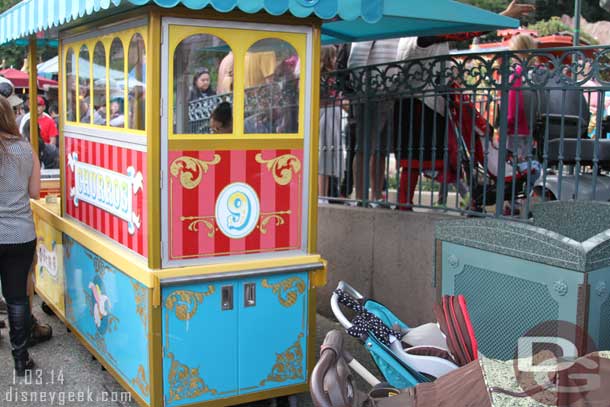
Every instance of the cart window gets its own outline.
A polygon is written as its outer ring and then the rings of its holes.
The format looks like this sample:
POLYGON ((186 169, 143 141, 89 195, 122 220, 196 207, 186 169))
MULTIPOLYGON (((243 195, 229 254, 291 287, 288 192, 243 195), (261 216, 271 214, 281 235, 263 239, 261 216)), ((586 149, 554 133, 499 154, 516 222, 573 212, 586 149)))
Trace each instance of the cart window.
POLYGON ((109 125, 113 127, 124 127, 125 123, 124 113, 125 85, 125 55, 123 45, 119 38, 115 38, 112 42, 110 50, 109 88, 110 96, 110 105, 108 111, 108 117, 109 125))
POLYGON ((79 122, 84 123, 90 123, 91 105, 90 96, 91 98, 91 93, 90 56, 89 51, 86 45, 83 45, 80 50, 79 55, 79 70, 78 74, 79 92, 79 122))
POLYGON ((94 86, 93 93, 93 124, 100 125, 106 125, 107 84, 106 55, 104 45, 99 41, 94 48, 93 63, 94 86))
POLYGON ((65 115, 66 120, 72 122, 76 120, 76 61, 75 57, 74 52, 70 47, 67 52, 65 61, 66 67, 65 71, 66 73, 66 102, 65 115))
POLYGON ((226 42, 216 36, 207 34, 198 34, 186 38, 177 46, 174 56, 174 81, 173 86, 174 134, 194 134, 233 133, 232 119, 233 115, 233 55, 230 48, 226 42))
POLYGON ((298 54, 292 45, 285 41, 277 39, 265 39, 255 43, 247 52, 245 58, 245 133, 264 134, 285 134, 298 132, 299 101, 299 61, 298 54))
POLYGON ((128 102, 129 116, 128 127, 131 129, 145 130, 145 90, 146 86, 145 81, 146 55, 144 39, 140 34, 136 33, 132 38, 130 42, 128 56, 128 93, 129 97, 128 102))

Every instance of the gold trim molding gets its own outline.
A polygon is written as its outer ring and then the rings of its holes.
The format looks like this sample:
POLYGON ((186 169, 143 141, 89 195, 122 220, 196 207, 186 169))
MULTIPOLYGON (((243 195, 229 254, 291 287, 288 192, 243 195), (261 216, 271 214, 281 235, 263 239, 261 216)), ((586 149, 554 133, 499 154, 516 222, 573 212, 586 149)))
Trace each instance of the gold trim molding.
POLYGON ((170 173, 175 177, 179 177, 180 182, 183 187, 189 189, 195 189, 200 183, 204 174, 208 171, 210 166, 218 164, 221 160, 221 156, 217 154, 214 154, 214 158, 210 161, 206 161, 195 158, 194 157, 184 156, 178 158, 173 161, 170 166, 170 173))
POLYGON ((267 169, 271 171, 274 179, 277 184, 283 186, 287 185, 291 182, 293 173, 296 174, 301 170, 301 162, 295 155, 287 154, 268 160, 263 159, 262 153, 258 153, 255 157, 256 162, 260 164, 266 165, 267 169))

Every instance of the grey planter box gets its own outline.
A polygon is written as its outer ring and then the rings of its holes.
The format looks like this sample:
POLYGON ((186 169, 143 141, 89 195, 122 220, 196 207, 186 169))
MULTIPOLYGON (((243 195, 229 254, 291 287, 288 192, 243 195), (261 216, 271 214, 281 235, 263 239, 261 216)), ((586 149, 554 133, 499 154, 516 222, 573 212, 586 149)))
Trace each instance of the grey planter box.
MULTIPOLYGON (((548 321, 566 321, 582 327, 595 343, 598 350, 610 350, 610 204, 599 202, 550 202, 534 206, 534 224, 528 224, 497 219, 473 219, 442 221, 437 224, 436 235, 435 277, 440 294, 463 294, 466 299, 481 352, 486 356, 505 360, 515 357, 518 338, 539 324, 548 321)), ((549 337, 558 332, 548 332, 549 337)))

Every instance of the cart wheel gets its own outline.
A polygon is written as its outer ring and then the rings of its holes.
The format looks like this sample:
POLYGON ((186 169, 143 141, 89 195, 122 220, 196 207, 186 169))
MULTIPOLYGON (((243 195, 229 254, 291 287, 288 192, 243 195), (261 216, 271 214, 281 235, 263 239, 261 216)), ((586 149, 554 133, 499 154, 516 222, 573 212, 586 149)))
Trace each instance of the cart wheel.
POLYGON ((46 314, 50 316, 55 316, 55 314, 53 310, 44 302, 42 302, 41 307, 42 311, 46 314))

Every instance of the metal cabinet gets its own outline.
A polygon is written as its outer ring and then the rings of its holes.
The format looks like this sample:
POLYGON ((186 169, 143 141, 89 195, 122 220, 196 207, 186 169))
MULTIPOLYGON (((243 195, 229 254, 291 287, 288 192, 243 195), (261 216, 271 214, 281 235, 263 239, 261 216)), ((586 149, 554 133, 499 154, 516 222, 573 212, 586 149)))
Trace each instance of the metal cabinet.
POLYGON ((163 375, 165 404, 173 406, 229 397, 306 382, 307 374, 306 358, 308 290, 308 272, 262 276, 251 276, 229 280, 207 281, 162 288, 163 324, 163 375))

